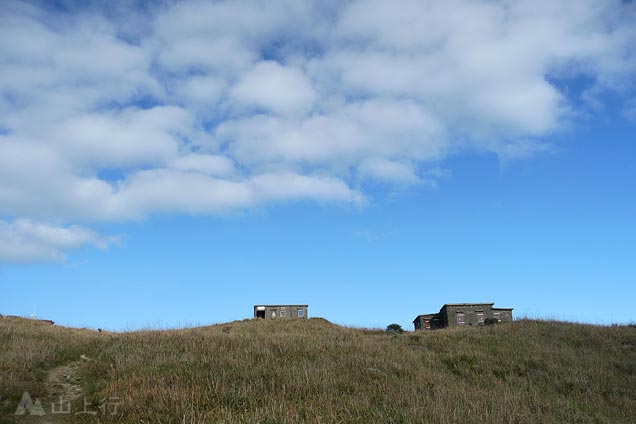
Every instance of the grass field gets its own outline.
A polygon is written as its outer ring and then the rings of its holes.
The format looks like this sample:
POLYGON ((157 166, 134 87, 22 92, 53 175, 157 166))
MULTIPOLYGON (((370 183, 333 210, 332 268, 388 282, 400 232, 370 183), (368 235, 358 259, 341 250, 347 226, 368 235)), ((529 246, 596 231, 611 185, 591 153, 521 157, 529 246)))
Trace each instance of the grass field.
POLYGON ((636 423, 636 329, 632 326, 607 327, 553 322, 522 320, 510 324, 391 335, 383 331, 344 328, 320 319, 278 321, 250 320, 190 329, 109 333, 59 327, 25 319, 0 318, 0 423, 45 422, 44 418, 13 415, 24 391, 28 391, 32 398, 40 398, 48 414, 51 402, 74 386, 83 393, 72 401, 72 411, 94 411, 96 415, 58 415, 46 418, 50 422, 186 423, 295 423, 299 422, 344 423, 404 422, 439 423, 636 423))

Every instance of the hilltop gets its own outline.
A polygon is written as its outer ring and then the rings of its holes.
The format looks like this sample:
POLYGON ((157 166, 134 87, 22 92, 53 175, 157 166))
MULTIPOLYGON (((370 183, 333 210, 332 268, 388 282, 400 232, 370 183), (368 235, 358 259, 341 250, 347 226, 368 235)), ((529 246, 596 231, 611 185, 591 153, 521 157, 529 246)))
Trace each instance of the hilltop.
POLYGON ((391 335, 383 331, 345 328, 320 319, 278 321, 250 320, 190 329, 112 333, 61 327, 25 319, 0 318, 0 423, 45 422, 13 415, 24 391, 41 400, 49 422, 109 422, 138 423, 259 422, 263 423, 326 422, 535 423, 636 423, 636 328, 625 326, 606 327, 556 322, 522 320, 510 324, 391 335), (50 415, 50 404, 61 396, 73 398, 72 412, 93 411, 95 415, 50 415))

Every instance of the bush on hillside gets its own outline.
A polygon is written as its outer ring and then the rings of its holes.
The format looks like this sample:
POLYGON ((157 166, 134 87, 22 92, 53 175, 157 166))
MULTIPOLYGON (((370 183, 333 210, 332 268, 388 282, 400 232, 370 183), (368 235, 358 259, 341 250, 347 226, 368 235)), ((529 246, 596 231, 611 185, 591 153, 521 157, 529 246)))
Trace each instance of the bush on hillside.
POLYGON ((398 324, 394 323, 387 326, 386 331, 389 333, 396 334, 400 334, 404 332, 403 328, 398 324))

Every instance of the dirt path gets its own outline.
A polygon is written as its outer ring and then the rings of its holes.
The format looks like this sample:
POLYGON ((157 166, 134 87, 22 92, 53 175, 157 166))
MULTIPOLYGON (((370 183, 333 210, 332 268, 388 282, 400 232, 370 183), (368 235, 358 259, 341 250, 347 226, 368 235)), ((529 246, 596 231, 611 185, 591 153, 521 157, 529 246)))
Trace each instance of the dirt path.
POLYGON ((71 421, 74 413, 81 410, 83 391, 78 380, 77 373, 85 361, 79 360, 51 369, 48 373, 45 383, 46 398, 37 400, 33 398, 29 408, 25 408, 25 414, 16 416, 16 422, 28 424, 34 423, 49 424, 66 423, 71 421))
POLYGON ((77 377, 77 371, 82 365, 82 361, 76 361, 69 364, 57 367, 49 371, 46 386, 48 397, 58 401, 62 398, 62 403, 74 401, 82 397, 83 393, 80 383, 77 377))

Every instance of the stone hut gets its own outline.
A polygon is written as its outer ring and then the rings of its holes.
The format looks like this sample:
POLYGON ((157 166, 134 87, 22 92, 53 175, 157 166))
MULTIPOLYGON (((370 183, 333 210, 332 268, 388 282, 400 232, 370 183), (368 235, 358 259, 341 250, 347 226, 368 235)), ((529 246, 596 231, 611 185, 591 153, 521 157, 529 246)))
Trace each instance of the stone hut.
POLYGON ((430 314, 418 315, 413 322, 415 330, 434 330, 453 326, 476 325, 483 325, 488 318, 496 319, 499 322, 512 322, 512 308, 493 308, 494 303, 459 303, 457 304, 447 304, 443 305, 439 312, 430 314))
POLYGON ((308 305, 254 305, 254 318, 269 319, 304 319, 308 318, 308 305))

